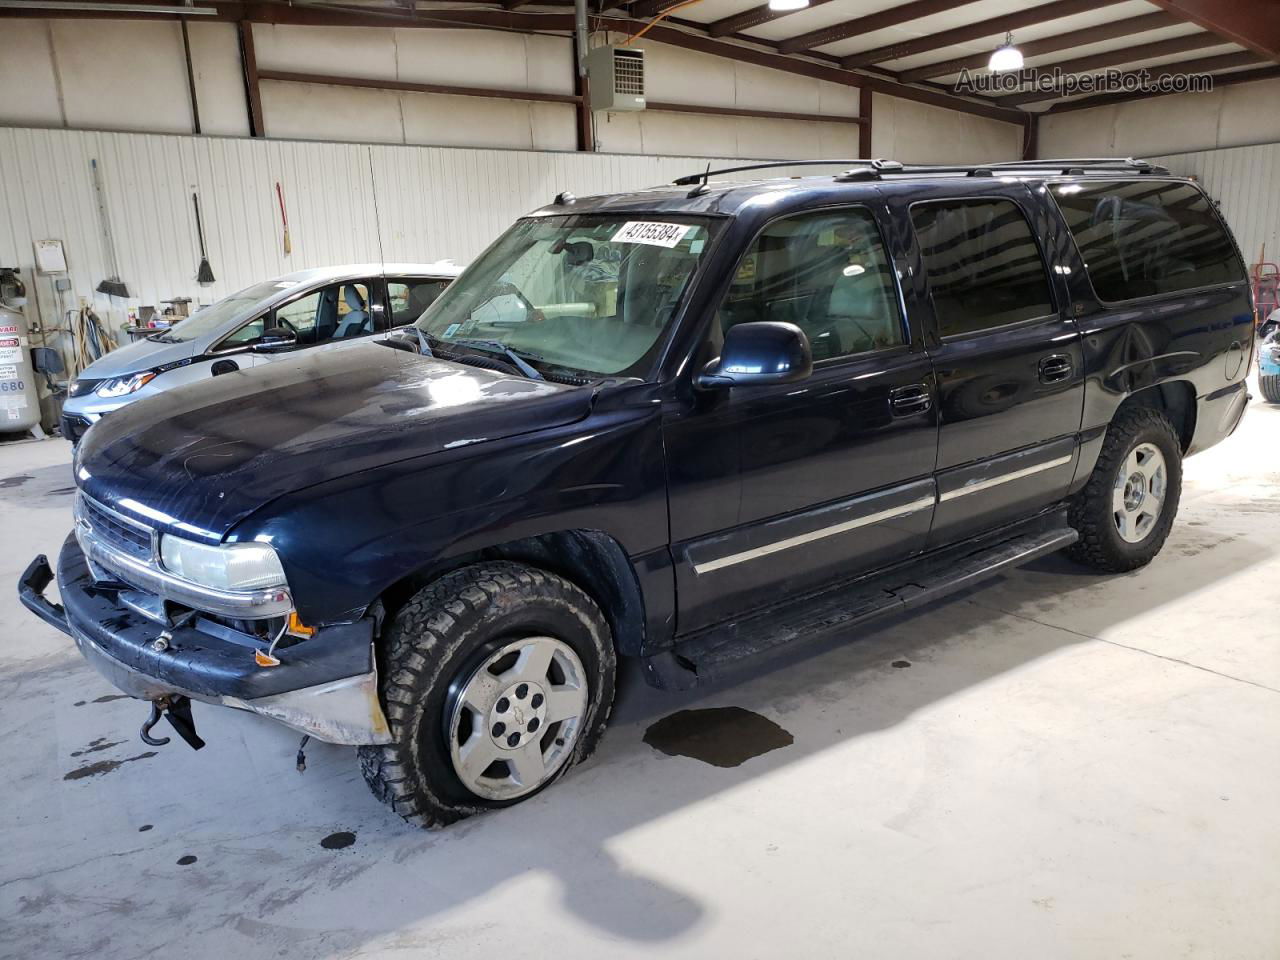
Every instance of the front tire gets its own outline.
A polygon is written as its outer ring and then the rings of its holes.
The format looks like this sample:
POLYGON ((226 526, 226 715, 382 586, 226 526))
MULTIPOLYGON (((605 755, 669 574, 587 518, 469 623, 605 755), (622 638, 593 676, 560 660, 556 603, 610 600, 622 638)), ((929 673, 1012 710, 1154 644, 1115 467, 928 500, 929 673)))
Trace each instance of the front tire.
POLYGON ((1147 407, 1130 407, 1119 412, 1108 428, 1097 463, 1084 489, 1077 494, 1069 507, 1069 523, 1079 532, 1079 539, 1067 552, 1077 562, 1104 572, 1125 572, 1148 564, 1162 548, 1176 516, 1181 490, 1181 443, 1171 423, 1161 411, 1147 407))
POLYGON ((458 569, 422 589, 397 611, 386 630, 382 688, 393 743, 359 748, 362 772, 372 792, 407 821, 423 827, 441 826, 485 810, 512 805, 535 795, 591 754, 602 735, 612 705, 616 660, 609 627, 597 605, 577 586, 547 571, 511 562, 491 562, 458 569))
POLYGON ((1259 381, 1260 389, 1264 399, 1268 402, 1274 404, 1280 404, 1280 375, 1265 375, 1259 374, 1259 381))

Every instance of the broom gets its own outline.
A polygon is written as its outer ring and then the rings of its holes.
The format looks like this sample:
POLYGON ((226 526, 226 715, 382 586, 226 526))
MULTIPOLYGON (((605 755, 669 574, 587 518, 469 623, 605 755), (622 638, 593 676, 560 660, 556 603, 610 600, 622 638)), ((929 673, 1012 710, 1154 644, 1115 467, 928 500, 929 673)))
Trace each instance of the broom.
POLYGON ((100 282, 96 289, 101 293, 127 299, 130 295, 127 285, 120 279, 113 238, 104 192, 96 159, 91 159, 92 177, 99 213, 101 227, 103 232, 105 251, 110 271, 108 278, 100 282))
POLYGON ((197 230, 200 247, 201 259, 196 276, 196 281, 202 285, 210 285, 216 281, 207 257, 201 219, 198 196, 194 191, 192 197, 195 214, 197 230))
POLYGON ((286 256, 291 255, 291 240, 287 217, 281 184, 277 181, 276 186, 283 226, 283 251, 286 256))

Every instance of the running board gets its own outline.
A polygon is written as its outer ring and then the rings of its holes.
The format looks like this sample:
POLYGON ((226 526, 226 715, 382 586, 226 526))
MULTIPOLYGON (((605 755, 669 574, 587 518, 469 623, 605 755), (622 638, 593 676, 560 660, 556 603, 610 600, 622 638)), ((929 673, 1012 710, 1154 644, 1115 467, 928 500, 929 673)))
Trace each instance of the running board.
POLYGON ((1079 537, 1073 528, 1059 527, 1020 535, 978 547, 971 544, 923 558, 886 574, 844 583, 820 593, 755 612, 741 620, 715 626, 680 639, 671 651, 648 658, 649 671, 660 686, 680 688, 723 676, 740 665, 755 662, 796 643, 818 641, 874 619, 919 606, 964 589, 1021 564, 1072 545, 1079 537))

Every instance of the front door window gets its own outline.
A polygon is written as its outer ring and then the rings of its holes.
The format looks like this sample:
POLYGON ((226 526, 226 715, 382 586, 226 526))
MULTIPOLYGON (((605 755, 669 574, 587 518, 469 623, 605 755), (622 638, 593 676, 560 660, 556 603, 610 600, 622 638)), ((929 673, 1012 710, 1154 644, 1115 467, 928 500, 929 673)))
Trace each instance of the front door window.
POLYGON ((369 284, 363 280, 329 285, 304 295, 276 309, 274 319, 275 325, 294 333, 300 346, 313 345, 365 335, 373 332, 374 328, 369 307, 369 284))

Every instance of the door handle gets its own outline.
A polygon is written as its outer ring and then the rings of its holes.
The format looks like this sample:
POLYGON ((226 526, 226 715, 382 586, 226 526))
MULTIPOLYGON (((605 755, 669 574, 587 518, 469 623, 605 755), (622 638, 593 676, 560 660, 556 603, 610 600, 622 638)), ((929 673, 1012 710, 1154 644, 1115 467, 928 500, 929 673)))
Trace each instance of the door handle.
POLYGON ((1051 355, 1041 359, 1038 364, 1039 378, 1042 383, 1048 384, 1061 382, 1070 378, 1073 371, 1073 363, 1070 357, 1065 355, 1051 355))
POLYGON ((890 405, 893 416, 898 417, 910 416, 928 411, 931 407, 931 398, 927 387, 920 385, 910 385, 893 389, 890 393, 890 405))

